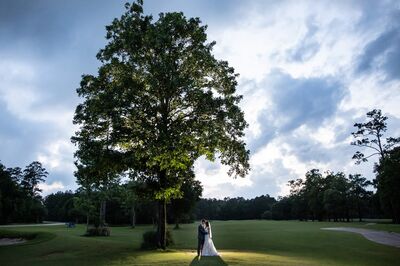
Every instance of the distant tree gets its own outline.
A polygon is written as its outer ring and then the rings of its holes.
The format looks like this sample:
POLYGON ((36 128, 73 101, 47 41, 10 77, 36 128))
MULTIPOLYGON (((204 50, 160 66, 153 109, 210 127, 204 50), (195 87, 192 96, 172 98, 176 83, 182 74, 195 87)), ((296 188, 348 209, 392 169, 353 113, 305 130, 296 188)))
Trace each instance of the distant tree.
POLYGON ((233 220, 256 219, 263 219, 263 213, 267 211, 271 211, 271 207, 276 202, 275 198, 271 197, 267 194, 250 199, 245 199, 241 197, 234 198, 214 199, 201 199, 196 205, 194 211, 198 220, 204 218, 214 220, 233 220))
MULTIPOLYGON (((107 202, 114 186, 118 184, 120 180, 120 173, 122 168, 121 159, 118 151, 110 150, 110 123, 107 121, 103 121, 99 114, 97 118, 101 120, 98 124, 96 120, 90 119, 81 127, 76 136, 71 138, 72 142, 78 146, 74 155, 76 159, 75 164, 78 170, 74 173, 77 179, 77 182, 80 187, 80 195, 88 198, 79 202, 80 205, 97 206, 98 210, 97 215, 94 220, 96 226, 105 227, 106 208, 107 202)), ((76 113, 75 118, 85 115, 90 115, 87 113, 76 113)), ((86 217, 88 222, 92 213, 88 212, 86 217)))
POLYGON ((400 143, 400 137, 397 138, 389 137, 385 139, 383 137, 384 131, 385 133, 387 129, 387 125, 386 120, 389 118, 381 114, 383 113, 379 109, 375 109, 367 113, 367 116, 369 120, 364 123, 355 123, 354 125, 357 129, 357 131, 351 133, 356 140, 350 144, 362 148, 367 148, 373 151, 370 155, 365 156, 363 152, 358 151, 353 155, 353 159, 355 159, 357 164, 362 162, 366 162, 370 157, 377 155, 382 159, 385 158, 388 151, 400 143))
POLYGON ((292 213, 293 217, 295 217, 300 220, 308 220, 309 216, 308 200, 306 196, 306 189, 305 184, 303 179, 299 178, 299 179, 289 181, 288 184, 290 187, 290 196, 292 203, 292 213))
POLYGON ((221 207, 224 203, 224 201, 223 200, 213 199, 201 199, 196 205, 195 210, 196 218, 199 219, 204 219, 202 218, 213 220, 222 220, 221 215, 221 207))
POLYGON ((12 169, 8 168, 8 169, 2 164, 0 162, 0 224, 10 223, 14 217, 15 219, 15 214, 17 202, 17 199, 21 197, 22 193, 20 193, 19 187, 17 181, 13 177, 12 173, 12 169))
POLYGON ((102 138, 108 143, 106 150, 123 155, 121 160, 111 160, 107 165, 112 166, 114 162, 121 163, 126 167, 123 171, 130 171, 134 173, 135 178, 146 181, 153 190, 153 198, 159 202, 158 237, 158 244, 161 248, 166 249, 166 202, 181 195, 180 188, 185 177, 184 173, 193 166, 195 160, 202 156, 212 161, 218 154, 222 163, 231 166, 229 173, 238 176, 245 176, 249 169, 249 153, 243 140, 244 129, 248 126, 238 105, 242 97, 236 95, 237 75, 227 62, 215 59, 212 53, 214 42, 207 43, 206 26, 202 26, 198 18, 187 19, 182 13, 161 13, 159 19, 153 23, 151 16, 143 15, 143 2, 140 0, 136 3, 126 4, 126 13, 106 27, 109 43, 96 55, 102 64, 99 68, 98 76, 84 75, 78 93, 85 101, 76 108, 74 123, 82 126, 75 139, 78 144, 88 139, 92 142, 102 138))
POLYGON ((179 224, 182 218, 186 214, 190 214, 196 204, 200 199, 203 189, 200 182, 195 179, 193 171, 191 171, 187 174, 191 176, 186 178, 185 179, 181 187, 182 197, 177 199, 173 199, 171 202, 171 206, 174 218, 175 224, 175 229, 179 229, 179 224))
POLYGON ((290 180, 288 184, 290 187, 290 193, 288 197, 290 200, 292 208, 292 217, 302 220, 312 219, 316 219, 320 221, 325 219, 339 221, 345 220, 349 222, 354 209, 359 217, 363 217, 363 211, 367 209, 372 193, 371 191, 367 191, 367 187, 372 183, 359 175, 351 175, 348 179, 343 172, 335 172, 327 171, 323 176, 318 169, 312 169, 306 173, 306 178, 302 179, 290 180))
POLYGON ((377 174, 378 193, 383 209, 389 214, 394 223, 400 224, 400 156, 400 147, 396 147, 386 154, 388 155, 381 159, 379 164, 376 168, 377 174))
POLYGON ((332 218, 336 223, 341 216, 340 210, 342 202, 342 197, 341 193, 337 190, 330 188, 329 188, 324 191, 324 199, 323 197, 324 206, 326 210, 329 222, 332 218))
POLYGON ((39 184, 45 181, 46 176, 47 177, 48 173, 39 161, 35 161, 30 164, 26 166, 22 173, 22 179, 20 185, 23 192, 25 196, 24 205, 25 209, 28 214, 27 217, 31 217, 29 221, 41 222, 42 218, 45 216, 46 212, 41 194, 39 194, 43 191, 39 188, 39 184))
POLYGON ((27 193, 32 198, 40 196, 40 192, 42 192, 43 191, 39 188, 39 184, 45 181, 46 176, 47 177, 48 173, 41 163, 37 161, 34 161, 25 168, 23 172, 23 178, 21 182, 21 184, 23 191, 27 193))
POLYGON ((273 220, 288 220, 292 219, 292 202, 290 197, 279 197, 277 202, 272 205, 271 208, 271 216, 273 220))
POLYGON ((263 212, 261 216, 261 219, 270 220, 272 219, 272 212, 269 210, 267 210, 263 212))
POLYGON ((247 200, 247 202, 244 207, 247 211, 245 213, 245 219, 258 219, 263 218, 262 216, 266 211, 270 211, 271 209, 272 204, 276 202, 275 198, 272 197, 267 194, 266 195, 262 195, 249 200, 247 200))
POLYGON ((41 222, 46 213, 46 210, 43 204, 43 200, 40 191, 39 184, 44 181, 48 173, 47 172, 40 162, 33 162, 22 171, 20 167, 11 168, 7 168, 2 164, 0 162, 0 223, 23 222, 41 222))
POLYGON ((324 215, 323 199, 324 195, 324 190, 325 182, 322 175, 318 169, 312 169, 306 173, 304 184, 305 188, 304 195, 306 198, 308 203, 308 207, 310 211, 312 220, 322 220, 324 215))
POLYGON ((359 174, 353 174, 355 175, 350 174, 348 178, 349 180, 350 196, 352 201, 355 205, 355 206, 359 219, 360 223, 362 220, 363 214, 363 210, 367 204, 372 195, 372 192, 367 190, 367 187, 371 186, 372 182, 368 180, 364 177, 359 174))
POLYGON ((74 221, 77 222, 84 219, 85 213, 78 209, 75 203, 75 198, 77 195, 70 190, 68 190, 64 192, 59 191, 55 193, 50 194, 45 197, 44 202, 47 212, 46 219, 50 221, 70 222, 74 221))
POLYGON ((94 197, 94 192, 92 192, 90 188, 86 187, 79 187, 77 191, 76 195, 73 200, 74 201, 74 205, 77 211, 84 214, 86 217, 86 228, 88 231, 89 227, 91 218, 93 218, 96 214, 96 205, 94 197))
POLYGON ((323 201, 326 213, 328 214, 328 219, 333 218, 335 222, 341 219, 346 218, 346 222, 350 222, 350 203, 349 190, 350 186, 348 181, 345 176, 342 172, 335 173, 330 171, 328 171, 324 181, 325 183, 323 198, 323 201))
POLYGON ((133 181, 129 181, 129 182, 121 186, 120 192, 119 195, 119 199, 126 213, 128 213, 131 218, 131 227, 135 229, 136 223, 136 212, 135 208, 138 203, 139 199, 136 191, 137 185, 137 183, 133 181))
POLYGON ((398 222, 396 216, 396 204, 394 204, 389 200, 391 194, 391 190, 387 185, 396 179, 396 172, 392 172, 390 169, 396 165, 395 155, 400 143, 400 137, 388 137, 384 140, 384 133, 387 129, 387 122, 388 117, 382 115, 381 110, 375 109, 367 113, 368 121, 364 123, 357 123, 353 126, 357 127, 357 131, 352 133, 352 134, 356 140, 350 144, 360 147, 368 148, 374 152, 367 156, 365 156, 362 152, 358 151, 354 154, 353 159, 356 159, 356 163, 364 162, 374 155, 379 155, 379 165, 375 165, 375 169, 377 173, 377 177, 373 184, 377 187, 377 192, 383 208, 387 212, 388 208, 394 222, 398 222))

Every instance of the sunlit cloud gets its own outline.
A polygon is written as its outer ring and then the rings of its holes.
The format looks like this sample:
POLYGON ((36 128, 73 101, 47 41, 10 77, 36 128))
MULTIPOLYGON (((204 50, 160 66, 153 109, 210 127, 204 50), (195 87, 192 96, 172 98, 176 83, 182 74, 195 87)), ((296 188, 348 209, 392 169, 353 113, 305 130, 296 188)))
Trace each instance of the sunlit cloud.
POLYGON ((57 181, 56 182, 48 183, 43 183, 39 184, 39 188, 46 194, 50 194, 50 193, 59 191, 65 189, 65 187, 61 182, 57 181))
MULTIPOLYGON (((240 74, 238 92, 244 96, 241 106, 248 124, 245 140, 251 152, 250 162, 252 170, 246 178, 233 179, 226 174, 228 167, 202 158, 195 163, 196 176, 204 185, 204 196, 221 198, 238 196, 253 197, 261 194, 284 195, 288 193, 287 180, 301 177, 312 168, 365 174, 370 179, 374 177, 372 170, 374 161, 356 166, 351 159, 356 147, 350 146, 353 124, 364 119, 366 111, 379 107, 389 118, 389 135, 400 136, 400 62, 399 2, 393 1, 275 1, 185 1, 175 0, 162 2, 150 0, 145 2, 145 12, 153 13, 155 18, 161 11, 182 11, 189 17, 198 15, 207 26, 209 39, 217 42, 214 51, 216 57, 227 61, 240 74)), ((41 161, 50 174, 42 189, 48 194, 57 190, 76 188, 73 159, 74 146, 69 141, 76 128, 72 124, 74 109, 80 100, 75 93, 82 74, 95 74, 99 65, 94 55, 105 45, 105 26, 122 13, 124 1, 97 2, 76 0, 61 2, 47 0, 38 2, 12 1, 0 2, 0 80, 0 141, 2 162, 9 166, 24 166, 34 160, 41 161)))

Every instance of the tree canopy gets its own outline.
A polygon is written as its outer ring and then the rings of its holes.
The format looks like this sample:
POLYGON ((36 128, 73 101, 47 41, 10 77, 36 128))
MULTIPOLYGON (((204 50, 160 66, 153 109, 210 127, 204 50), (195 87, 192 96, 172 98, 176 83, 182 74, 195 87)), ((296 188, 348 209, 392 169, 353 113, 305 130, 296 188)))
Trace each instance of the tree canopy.
POLYGON ((109 172, 129 172, 132 177, 147 182, 152 189, 153 198, 160 201, 159 222, 159 245, 165 249, 165 237, 166 201, 181 196, 180 187, 185 179, 188 170, 201 155, 212 161, 218 156, 222 164, 229 165, 229 175, 245 177, 249 169, 249 153, 243 140, 246 123, 243 113, 238 105, 242 97, 236 94, 237 75, 226 61, 217 60, 211 52, 216 42, 207 42, 206 26, 201 24, 200 18, 186 18, 182 12, 161 13, 155 22, 151 15, 144 15, 142 0, 135 3, 125 5, 126 12, 106 27, 108 44, 96 55, 102 64, 99 68, 97 75, 84 75, 77 93, 85 100, 76 107, 74 123, 79 124, 80 128, 73 139, 79 149, 77 153, 78 161, 85 156, 83 161, 99 169, 105 169, 96 178, 105 178, 109 172), (99 153, 108 163, 96 163, 99 153), (93 147, 101 148, 93 153, 93 147))
POLYGON ((366 113, 367 117, 369 120, 363 123, 355 123, 354 126, 358 129, 354 132, 351 133, 355 139, 351 144, 359 147, 366 148, 373 151, 370 155, 365 156, 363 152, 358 151, 353 155, 353 159, 355 159, 357 164, 362 162, 366 162, 369 158, 373 156, 378 155, 381 159, 384 158, 388 151, 400 143, 400 138, 389 137, 385 139, 383 137, 387 129, 387 122, 385 121, 389 118, 383 115, 380 109, 374 109, 366 113))
POLYGON ((41 222, 45 215, 46 210, 44 206, 39 185, 42 181, 43 183, 48 174, 46 170, 39 161, 34 161, 23 170, 19 167, 9 168, 0 163, 0 224, 4 223, 19 222, 41 222))

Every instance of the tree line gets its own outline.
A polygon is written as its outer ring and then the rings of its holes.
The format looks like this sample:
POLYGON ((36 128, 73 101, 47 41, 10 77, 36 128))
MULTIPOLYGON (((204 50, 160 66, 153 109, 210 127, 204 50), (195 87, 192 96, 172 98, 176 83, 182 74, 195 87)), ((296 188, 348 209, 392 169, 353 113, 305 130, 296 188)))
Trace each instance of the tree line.
MULTIPOLYGON (((179 223, 190 223, 196 220, 203 218, 214 220, 234 220, 257 219, 268 219, 271 217, 265 215, 271 210, 271 206, 278 201, 269 195, 264 195, 250 199, 245 199, 241 197, 236 198, 214 199, 200 199, 202 187, 200 185, 184 189, 185 197, 181 199, 172 201, 167 204, 168 213, 167 220, 169 224, 175 224, 175 228, 179 228, 179 223)), ((130 209, 125 207, 126 203, 119 193, 120 189, 107 201, 107 209, 105 215, 106 222, 110 225, 119 225, 152 224, 156 224, 157 220, 157 205, 154 201, 141 199, 138 198, 135 204, 135 221, 132 220, 130 209)), ((80 196, 78 192, 67 191, 50 194, 44 200, 47 210, 46 220, 57 221, 63 222, 70 221, 78 223, 86 223, 86 215, 84 211, 80 209, 78 202, 80 196)))
POLYGON ((392 219, 393 223, 400 223, 400 146, 400 137, 383 137, 387 129, 387 123, 388 117, 384 116, 379 108, 366 113, 367 118, 365 122, 353 124, 357 131, 351 132, 355 140, 350 144, 371 152, 367 154, 358 150, 352 157, 359 164, 367 161, 373 156, 380 158, 374 165, 375 180, 370 181, 358 174, 351 174, 347 176, 341 172, 336 173, 329 171, 323 174, 317 169, 312 169, 306 173, 305 178, 289 181, 290 195, 281 198, 271 209, 271 217, 275 219, 326 220, 338 221, 342 220, 347 221, 356 216, 360 221, 364 216, 378 218, 387 217, 392 219))
POLYGON ((376 217, 379 213, 379 209, 374 208, 374 195, 372 191, 372 183, 365 178, 358 174, 346 176, 342 171, 336 173, 329 171, 323 174, 317 169, 313 169, 307 172, 304 179, 298 179, 289 181, 290 191, 290 195, 283 197, 271 207, 270 218, 279 220, 284 219, 315 220, 321 221, 326 220, 331 221, 346 221, 348 222, 354 218, 358 218, 359 221, 366 217, 376 217))
POLYGON ((198 202, 194 211, 196 216, 197 220, 204 218, 214 220, 234 220, 257 219, 267 219, 266 213, 270 211, 272 206, 278 201, 267 194, 250 199, 245 199, 242 197, 218 199, 202 199, 198 202))
MULTIPOLYGON (((181 197, 167 201, 167 223, 173 223, 177 229, 180 223, 192 222, 196 219, 204 218, 215 220, 268 219, 282 220, 287 219, 309 220, 348 221, 355 219, 360 220, 364 218, 391 218, 394 223, 399 223, 400 209, 400 147, 395 145, 396 139, 388 138, 389 142, 382 140, 382 132, 386 132, 386 119, 378 109, 367 113, 369 120, 362 125, 380 131, 374 136, 380 140, 363 136, 361 142, 355 141, 352 145, 363 146, 367 143, 375 143, 378 148, 380 143, 383 151, 376 154, 381 157, 374 167, 376 178, 371 181, 360 175, 328 171, 322 172, 318 169, 311 169, 301 178, 289 181, 290 194, 276 199, 268 195, 247 199, 241 197, 220 199, 201 199, 203 188, 200 182, 196 180, 193 173, 184 180, 180 189, 181 197)), ((136 223, 145 224, 158 224, 158 205, 149 191, 148 183, 137 180, 130 180, 124 183, 120 180, 109 183, 106 190, 94 187, 89 191, 80 187, 74 192, 70 191, 53 193, 43 199, 38 186, 49 175, 40 162, 33 162, 23 170, 19 167, 9 168, 0 163, 0 223, 23 222, 40 222, 44 219, 63 222, 70 221, 89 224, 99 224, 101 220, 110 225, 130 224, 133 228, 136 223)), ((367 157, 357 151, 354 157, 361 164, 367 157)), ((368 133, 374 131, 363 130, 368 133)))
MULTIPOLYGON (((44 202, 47 212, 46 219, 52 221, 84 223, 89 227, 92 224, 98 227, 101 219, 105 225, 130 225, 134 228, 137 223, 142 224, 157 224, 158 220, 157 203, 143 191, 142 184, 133 181, 129 181, 125 183, 115 183, 108 189, 106 197, 102 191, 91 191, 90 199, 79 187, 75 192, 69 191, 53 193, 45 197, 44 202)), ((197 201, 199 201, 202 194, 203 189, 200 182, 193 178, 185 180, 181 188, 182 197, 178 199, 174 199, 168 202, 167 207, 168 213, 167 222, 174 224, 177 229, 180 223, 185 223, 192 222, 196 219, 194 209, 197 201)))
POLYGON ((38 185, 44 181, 48 174, 46 170, 40 162, 34 161, 22 170, 20 167, 7 167, 0 162, 0 224, 20 222, 41 222, 46 214, 46 210, 41 193, 40 195, 41 190, 38 185))

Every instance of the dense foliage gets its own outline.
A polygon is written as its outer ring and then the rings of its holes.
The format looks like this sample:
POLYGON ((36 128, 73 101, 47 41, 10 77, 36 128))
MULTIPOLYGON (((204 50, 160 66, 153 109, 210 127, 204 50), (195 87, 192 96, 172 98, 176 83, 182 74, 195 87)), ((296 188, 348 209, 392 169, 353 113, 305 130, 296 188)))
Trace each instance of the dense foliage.
MULTIPOLYGON (((155 231, 148 231, 143 234, 143 238, 141 246, 142 249, 153 249, 157 248, 158 244, 157 243, 157 232, 155 231)), ((166 246, 169 246, 174 243, 173 238, 173 237, 170 230, 167 230, 166 235, 166 246)))
MULTIPOLYGON (((181 197, 181 187, 186 179, 190 177, 194 163, 201 155, 212 161, 217 155, 223 164, 230 166, 229 174, 244 177, 249 169, 249 153, 243 140, 246 123, 244 114, 238 106, 242 96, 236 94, 237 75, 226 61, 217 60, 211 51, 216 42, 207 42, 206 28, 198 18, 186 18, 182 12, 161 13, 155 22, 151 15, 143 15, 143 1, 139 0, 135 3, 126 4, 126 11, 119 19, 115 19, 106 29, 107 45, 96 54, 101 63, 97 75, 84 75, 77 91, 83 102, 77 106, 73 122, 81 126, 72 139, 78 148, 76 154, 78 171, 77 176, 80 184, 89 194, 93 189, 104 195, 103 202, 107 201, 109 186, 119 174, 129 173, 130 177, 146 184, 150 196, 158 202, 158 228, 159 246, 165 249, 166 223, 167 216, 166 203, 172 199, 181 197)), ((105 205, 101 205, 101 213, 105 213, 105 205)), ((103 224, 104 215, 100 216, 103 224)))
POLYGON ((71 221, 80 222, 84 222, 84 213, 81 213, 76 207, 74 203, 74 199, 76 195, 71 191, 67 191, 63 192, 59 191, 59 192, 51 194, 45 197, 44 203, 47 209, 47 213, 46 220, 51 221, 68 222, 66 221, 73 222, 71 221))
POLYGON ((380 164, 376 166, 377 176, 376 182, 377 184, 378 192, 379 198, 380 196, 381 205, 384 210, 392 219, 394 223, 400 223, 400 146, 390 151, 387 156, 383 159, 381 159, 380 164))
POLYGON ((369 157, 378 156, 383 160, 389 152, 394 148, 400 144, 400 137, 390 137, 384 138, 384 134, 387 130, 387 123, 388 117, 383 115, 381 109, 374 109, 366 114, 368 120, 362 123, 355 123, 354 126, 357 130, 351 133, 356 140, 350 144, 373 152, 366 156, 365 156, 363 152, 358 151, 353 155, 353 159, 355 159, 357 164, 368 161, 369 157))
POLYGON ((400 223, 400 195, 399 191, 400 185, 400 172, 399 161, 400 137, 388 137, 384 138, 384 134, 387 130, 387 123, 388 117, 383 115, 381 109, 374 109, 366 114, 367 118, 366 122, 353 124, 358 130, 352 133, 355 141, 350 144, 373 151, 370 155, 366 156, 362 152, 358 151, 354 154, 353 159, 356 159, 356 163, 366 162, 371 156, 379 156, 379 162, 375 164, 375 171, 377 175, 374 183, 377 189, 376 196, 379 199, 381 207, 386 214, 391 217, 394 223, 400 223))
POLYGON ((316 220, 348 221, 357 217, 360 221, 368 214, 369 218, 372 211, 370 206, 372 205, 372 191, 368 190, 373 184, 360 175, 349 175, 347 178, 344 173, 340 172, 336 173, 328 171, 324 175, 317 169, 312 169, 306 173, 305 179, 289 180, 290 191, 290 195, 282 198, 271 207, 271 219, 283 219, 316 220))
POLYGON ((37 223, 42 221, 46 211, 40 193, 41 191, 38 185, 43 182, 48 174, 46 170, 42 166, 40 162, 35 161, 30 164, 23 170, 19 167, 9 168, 0 163, 0 224, 18 222, 35 222, 37 223))
MULTIPOLYGON (((45 197, 44 202, 48 211, 46 219, 52 221, 86 223, 89 230, 91 225, 99 227, 100 204, 101 206, 103 201, 108 206, 105 211, 104 216, 107 225, 130 225, 134 227, 136 223, 143 224, 156 224, 158 219, 157 214, 157 205, 155 201, 150 198, 143 197, 140 193, 140 186, 131 182, 115 185, 109 192, 109 196, 105 201, 98 193, 92 192, 91 201, 87 201, 87 196, 82 194, 80 188, 75 192, 69 191, 53 193, 45 197)), ((200 199, 203 188, 200 183, 193 178, 187 180, 182 187, 182 198, 170 202, 167 206, 169 211, 167 219, 169 223, 174 223, 177 225, 181 222, 185 223, 194 221, 195 217, 194 210, 196 203, 200 199)))
POLYGON ((264 195, 250 199, 245 199, 241 197, 235 198, 226 198, 222 200, 214 199, 201 199, 196 206, 195 213, 198 220, 204 218, 214 220, 232 220, 255 219, 261 219, 264 212, 271 210, 271 206, 277 201, 268 195, 264 195))

